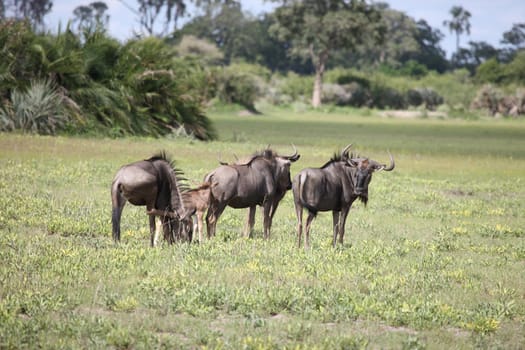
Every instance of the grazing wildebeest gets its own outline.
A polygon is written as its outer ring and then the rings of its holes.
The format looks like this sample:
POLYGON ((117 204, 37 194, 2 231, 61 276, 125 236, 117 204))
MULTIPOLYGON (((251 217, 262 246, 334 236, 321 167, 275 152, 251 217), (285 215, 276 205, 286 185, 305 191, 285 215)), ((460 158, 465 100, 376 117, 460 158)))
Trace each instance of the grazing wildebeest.
MULTIPOLYGON (((185 190, 181 193, 185 211, 180 219, 185 225, 191 224, 191 217, 195 215, 196 219, 193 223, 193 228, 192 232, 198 231, 199 239, 199 243, 203 243, 203 218, 205 213, 209 206, 211 186, 208 182, 202 184, 198 187, 190 190, 185 190)), ((179 217, 178 213, 173 212, 168 213, 157 209, 153 209, 146 212, 150 215, 162 216, 166 215, 177 220, 179 217)))
POLYGON ((368 198, 368 186, 371 180, 373 172, 382 170, 387 171, 393 170, 395 166, 394 160, 390 152, 390 165, 381 164, 368 158, 354 157, 348 154, 351 144, 342 150, 341 155, 336 155, 321 168, 307 168, 300 171, 293 180, 293 192, 297 218, 298 245, 300 248, 303 228, 302 220, 303 208, 308 210, 305 233, 305 248, 309 248, 309 234, 311 222, 319 211, 333 211, 333 245, 335 248, 337 236, 339 236, 339 241, 342 245, 345 231, 345 222, 352 203, 358 198, 366 205, 368 198))
MULTIPOLYGON (((111 187, 112 209, 112 232, 114 241, 119 243, 121 234, 120 227, 121 214, 126 201, 138 206, 146 206, 147 211, 155 209, 165 212, 175 212, 179 214, 184 212, 184 207, 181 197, 181 193, 184 188, 181 181, 180 172, 175 168, 173 163, 167 156, 165 152, 160 153, 148 159, 136 162, 123 166, 116 174, 111 187)), ((163 228, 164 238, 171 244, 174 240, 174 231, 179 231, 185 226, 180 224, 179 220, 164 216, 160 217, 163 228)), ((156 244, 156 229, 155 216, 149 216, 151 247, 156 244)))
POLYGON ((217 221, 227 205, 234 208, 250 208, 244 235, 250 236, 254 225, 256 208, 257 204, 263 206, 263 215, 264 237, 269 239, 272 220, 280 200, 284 197, 287 190, 291 189, 290 167, 291 163, 297 161, 300 156, 294 146, 294 154, 289 156, 282 156, 268 148, 254 155, 247 161, 220 166, 205 176, 205 182, 209 182, 212 186, 210 204, 206 218, 208 237, 215 235, 217 221))

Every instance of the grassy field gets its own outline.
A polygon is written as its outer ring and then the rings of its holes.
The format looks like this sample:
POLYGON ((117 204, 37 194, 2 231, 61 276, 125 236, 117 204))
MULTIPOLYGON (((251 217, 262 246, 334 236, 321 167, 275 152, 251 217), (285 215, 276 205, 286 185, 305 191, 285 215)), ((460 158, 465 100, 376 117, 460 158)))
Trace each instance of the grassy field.
POLYGON ((234 109, 211 112, 221 140, 205 144, 187 139, 91 139, 0 134, 0 348, 115 348, 119 349, 184 348, 229 349, 311 348, 330 349, 461 349, 480 348, 523 349, 525 338, 525 121, 489 120, 390 119, 342 109, 328 113, 269 110, 261 116, 238 116, 234 109), (387 148, 397 160, 394 172, 376 174, 370 186, 370 202, 366 208, 359 202, 350 211, 344 247, 331 248, 331 214, 321 213, 312 225, 311 251, 295 248, 295 214, 291 193, 286 195, 275 216, 271 240, 263 241, 260 212, 256 219, 256 238, 240 239, 246 211, 227 209, 219 221, 217 238, 200 245, 178 244, 150 249, 145 208, 126 206, 122 218, 123 243, 116 247, 111 240, 109 185, 120 165, 147 157, 165 148, 185 173, 190 185, 196 185, 221 159, 229 161, 270 145, 281 153, 291 153, 293 142, 302 156, 292 167, 292 176, 305 166, 320 166, 351 141, 357 151, 381 162, 388 162, 387 148))

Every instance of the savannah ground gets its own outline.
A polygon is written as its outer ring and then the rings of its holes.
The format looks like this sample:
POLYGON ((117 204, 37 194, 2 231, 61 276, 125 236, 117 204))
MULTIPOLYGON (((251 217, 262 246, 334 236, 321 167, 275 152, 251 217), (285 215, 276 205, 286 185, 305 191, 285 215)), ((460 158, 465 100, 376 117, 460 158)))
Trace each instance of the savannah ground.
POLYGON ((262 116, 238 116, 238 111, 229 109, 210 112, 221 140, 204 144, 184 138, 162 140, 135 138, 113 140, 0 134, 0 348, 221 348, 226 349, 307 348, 346 349, 377 348, 400 349, 488 348, 519 349, 525 346, 525 122, 521 120, 466 120, 382 118, 366 111, 333 110, 328 113, 269 109, 262 116), (292 176, 306 166, 320 166, 351 141, 357 152, 388 163, 387 148, 396 157, 395 171, 375 174, 370 187, 370 200, 367 208, 356 202, 349 215, 344 247, 331 248, 331 213, 320 213, 312 225, 311 250, 297 249, 295 236, 296 222, 291 192, 285 196, 276 214, 270 241, 263 241, 260 209, 257 216, 255 238, 240 238, 247 211, 227 209, 219 221, 217 237, 203 244, 179 244, 149 249, 148 225, 144 207, 125 206, 122 221, 122 243, 116 247, 111 238, 109 186, 120 165, 148 157, 160 149, 167 149, 194 187, 221 160, 230 161, 270 145, 280 153, 293 153, 291 143, 295 144, 302 158, 292 166, 292 176))

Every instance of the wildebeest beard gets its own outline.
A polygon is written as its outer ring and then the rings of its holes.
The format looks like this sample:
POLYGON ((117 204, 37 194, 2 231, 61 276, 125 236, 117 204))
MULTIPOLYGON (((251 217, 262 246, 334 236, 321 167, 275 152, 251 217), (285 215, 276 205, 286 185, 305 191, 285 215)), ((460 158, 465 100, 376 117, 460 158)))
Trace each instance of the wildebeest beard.
POLYGON ((366 206, 368 201, 368 193, 363 193, 358 196, 358 197, 361 202, 366 206))

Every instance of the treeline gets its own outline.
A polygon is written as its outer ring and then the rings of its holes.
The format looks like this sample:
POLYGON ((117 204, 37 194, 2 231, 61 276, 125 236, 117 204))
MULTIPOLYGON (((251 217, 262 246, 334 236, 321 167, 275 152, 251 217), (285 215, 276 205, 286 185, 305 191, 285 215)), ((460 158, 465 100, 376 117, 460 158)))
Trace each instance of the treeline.
MULTIPOLYGON (((318 107, 322 104, 385 109, 440 109, 452 115, 466 115, 470 109, 482 109, 493 115, 519 115, 525 112, 525 24, 513 24, 511 29, 502 35, 502 48, 495 48, 484 42, 469 42, 467 49, 459 45, 459 36, 470 29, 468 10, 455 6, 451 11, 452 19, 445 23, 457 35, 458 45, 456 52, 449 61, 440 45, 443 34, 423 20, 418 21, 382 3, 369 4, 363 1, 324 1, 280 2, 273 12, 257 17, 244 13, 238 1, 199 1, 200 13, 179 29, 168 30, 162 35, 155 34, 153 22, 140 21, 145 30, 123 43, 109 36, 106 29, 110 20, 105 13, 107 7, 102 1, 75 9, 73 20, 56 34, 41 31, 42 19, 52 6, 51 0, 24 13, 32 1, 20 0, 20 15, 8 18, 5 5, 0 11, 0 131, 22 130, 51 134, 59 132, 107 135, 114 136, 183 134, 206 140, 216 137, 212 124, 205 115, 206 107, 213 101, 239 104, 256 114, 258 101, 285 106, 296 104, 318 107)), ((163 10, 168 24, 185 13, 184 1, 170 2, 171 7, 153 7, 148 1, 139 1, 144 18, 158 19, 163 10)))

